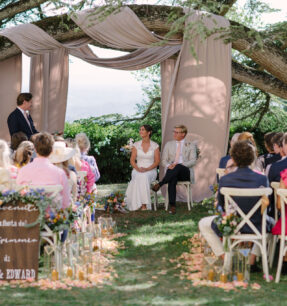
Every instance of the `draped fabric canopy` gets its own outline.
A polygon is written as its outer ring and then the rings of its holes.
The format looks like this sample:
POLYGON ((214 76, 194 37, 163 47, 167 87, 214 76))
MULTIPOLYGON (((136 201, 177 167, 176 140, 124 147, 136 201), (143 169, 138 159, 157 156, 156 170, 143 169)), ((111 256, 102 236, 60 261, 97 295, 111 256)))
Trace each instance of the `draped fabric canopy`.
MULTIPOLYGON (((64 126, 68 83, 68 53, 95 65, 109 68, 127 70, 138 70, 157 63, 162 63, 162 111, 163 145, 171 136, 171 130, 174 124, 185 124, 189 128, 192 138, 200 141, 202 156, 197 166, 200 171, 204 171, 209 174, 214 172, 220 156, 225 152, 228 137, 231 73, 231 44, 225 44, 214 35, 202 42, 198 36, 193 40, 198 56, 197 60, 191 55, 189 41, 171 40, 166 40, 148 30, 129 7, 123 7, 119 12, 112 14, 103 20, 91 10, 83 11, 74 16, 73 21, 90 37, 66 43, 60 43, 36 26, 31 24, 22 25, 0 31, 0 35, 4 36, 12 41, 27 55, 32 57, 30 89, 34 96, 32 115, 38 129, 53 132, 62 130, 64 126), (104 59, 97 57, 87 44, 93 40, 112 48, 132 50, 129 54, 116 58, 104 59), (179 56, 176 63, 168 58, 179 52, 179 56), (205 162, 212 156, 212 163, 205 162), (206 151, 213 151, 212 155, 206 151)), ((195 11, 187 21, 203 20, 210 29, 216 26, 229 26, 228 22, 223 17, 212 15, 208 16, 195 11)), ((199 176, 195 188, 195 197, 199 199, 208 192, 208 183, 202 181, 207 178, 199 176)), ((0 88, 0 93, 11 91, 11 88, 0 88)), ((2 121, 6 122, 7 116, 1 113, 2 121)), ((9 99, 9 108, 15 101, 9 99)), ((0 63, 1 73, 5 63, 0 63)))

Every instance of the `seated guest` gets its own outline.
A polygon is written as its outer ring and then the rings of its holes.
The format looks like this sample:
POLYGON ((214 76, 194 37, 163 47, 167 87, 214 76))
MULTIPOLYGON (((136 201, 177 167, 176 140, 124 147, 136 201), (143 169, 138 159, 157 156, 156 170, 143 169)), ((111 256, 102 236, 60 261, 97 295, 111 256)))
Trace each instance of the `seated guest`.
MULTIPOLYGON (((284 158, 272 164, 269 171, 268 176, 269 182, 280 182, 280 172, 286 169, 287 169, 287 159, 285 158, 284 158)), ((284 133, 283 138, 283 149, 285 153, 287 152, 286 148, 287 144, 287 133, 284 133)))
MULTIPOLYGON (((76 153, 75 154, 69 161, 70 164, 75 168, 77 172, 79 171, 83 171, 87 172, 86 183, 86 190, 88 193, 92 193, 96 192, 95 181, 95 177, 93 172, 91 169, 90 165, 85 161, 80 159, 81 156, 80 151, 80 150, 76 144, 75 149, 76 153)), ((81 190, 83 186, 79 186, 80 188, 81 190)))
POLYGON ((86 154, 89 152, 90 148, 90 142, 86 134, 84 133, 80 133, 76 135, 75 139, 78 146, 81 152, 81 159, 87 162, 90 166, 92 171, 93 171, 95 178, 95 182, 97 182, 98 181, 100 177, 100 173, 95 159, 94 156, 88 155, 86 154))
MULTIPOLYGON (((274 151, 273 142, 272 143, 273 137, 278 133, 274 132, 270 132, 264 135, 264 143, 265 147, 268 152, 268 153, 263 155, 263 165, 264 169, 266 169, 268 165, 273 163, 281 159, 281 157, 280 155, 275 153, 274 151)), ((283 132, 282 135, 283 137, 283 132)))
MULTIPOLYGON (((221 158, 219 164, 219 168, 226 168, 226 165, 228 161, 230 158, 230 154, 227 154, 227 155, 221 158)), ((235 133, 232 137, 230 141, 230 147, 231 149, 233 145, 237 140, 240 134, 241 133, 235 133)))
POLYGON ((69 163, 68 161, 73 157, 76 152, 75 149, 70 148, 66 147, 65 142, 61 141, 55 141, 54 145, 53 146, 53 150, 49 157, 49 160, 56 166, 64 170, 65 173, 69 181, 71 189, 73 202, 74 201, 75 203, 77 196, 77 177, 75 172, 70 170, 69 167, 69 163))
POLYGON ((11 179, 16 179, 17 175, 17 168, 11 164, 10 155, 10 150, 8 145, 6 141, 0 139, 0 163, 1 175, 3 175, 3 176, 0 181, 1 181, 1 185, 6 185, 7 187, 11 185, 11 179))
POLYGON ((170 208, 169 213, 174 215, 176 212, 176 186, 178 181, 189 181, 193 184, 195 182, 194 175, 194 171, 193 167, 195 166, 197 159, 196 145, 194 143, 187 140, 185 138, 187 134, 187 130, 186 126, 182 125, 178 125, 174 127, 173 134, 173 140, 166 143, 163 150, 161 163, 164 168, 167 169, 165 175, 160 182, 152 187, 153 191, 158 191, 164 184, 168 184, 168 193, 170 208))
POLYGON ((23 141, 19 146, 16 151, 14 157, 14 165, 18 168, 20 168, 24 166, 30 162, 34 151, 34 146, 32 142, 28 141, 23 141))
POLYGON ((34 144, 37 156, 33 161, 20 169, 18 175, 17 180, 17 184, 22 185, 62 185, 63 189, 60 194, 61 194, 62 198, 61 208, 67 208, 70 204, 70 192, 67 177, 63 169, 61 169, 52 164, 48 158, 52 151, 54 141, 52 136, 48 133, 39 133, 36 137, 34 144))
MULTIPOLYGON (((220 192, 221 187, 245 188, 251 188, 268 187, 267 176, 252 171, 249 167, 253 162, 255 157, 254 154, 254 149, 252 145, 246 141, 238 141, 233 146, 230 153, 233 160, 237 167, 236 171, 222 177, 219 181, 218 202, 217 207, 219 211, 224 210, 224 197, 220 192)), ((220 256, 224 254, 223 244, 219 236, 220 233, 215 223, 213 222, 216 216, 209 216, 211 217, 206 217, 200 220, 199 227, 201 233, 213 251, 216 256, 220 256)), ((244 213, 246 214, 251 210, 258 200, 258 197, 245 197, 238 199, 237 203, 244 213)), ((251 222, 261 231, 261 223, 262 217, 259 209, 251 218, 251 222)), ((254 265, 256 256, 260 256, 260 250, 258 246, 254 245, 251 253, 253 254, 250 263, 254 265)), ((241 233, 253 233, 249 226, 245 225, 241 230, 241 233)), ((252 270, 256 270, 256 268, 252 268, 252 270)))
POLYGON ((19 145, 24 141, 28 140, 28 138, 26 134, 20 131, 21 132, 14 133, 11 137, 11 149, 14 151, 16 151, 19 145))
POLYGON ((270 168, 273 163, 278 161, 279 160, 283 160, 281 159, 285 158, 285 154, 283 148, 283 133, 277 133, 273 136, 272 141, 276 158, 273 159, 273 162, 269 161, 271 162, 267 165, 265 172, 266 175, 268 176, 270 168), (280 157, 280 159, 276 159, 279 157, 280 157))

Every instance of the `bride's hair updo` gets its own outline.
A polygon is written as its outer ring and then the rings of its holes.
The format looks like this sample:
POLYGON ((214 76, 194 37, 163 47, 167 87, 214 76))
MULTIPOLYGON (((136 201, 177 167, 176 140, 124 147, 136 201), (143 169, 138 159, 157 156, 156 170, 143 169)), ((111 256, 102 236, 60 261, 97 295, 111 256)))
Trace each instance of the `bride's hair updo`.
POLYGON ((152 127, 149 125, 145 124, 141 126, 145 128, 144 129, 148 132, 150 132, 149 137, 150 139, 152 135, 152 127))

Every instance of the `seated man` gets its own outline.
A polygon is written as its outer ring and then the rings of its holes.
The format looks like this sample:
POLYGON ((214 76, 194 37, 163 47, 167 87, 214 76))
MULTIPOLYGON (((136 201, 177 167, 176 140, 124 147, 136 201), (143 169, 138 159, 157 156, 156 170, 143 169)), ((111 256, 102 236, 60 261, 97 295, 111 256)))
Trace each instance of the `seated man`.
MULTIPOLYGON (((247 141, 238 141, 233 146, 230 153, 232 158, 236 164, 237 170, 224 176, 219 180, 218 203, 217 209, 220 211, 224 210, 224 197, 220 192, 221 187, 245 188, 253 188, 268 187, 268 181, 266 175, 259 174, 249 168, 255 157, 255 151, 253 146, 247 141)), ((209 216, 200 220, 199 225, 200 232, 211 248, 216 256, 220 256, 224 254, 224 250, 222 242, 220 239, 220 233, 214 221, 217 216, 209 216)), ((258 197, 243 197, 235 201, 246 215, 258 201, 258 197)), ((252 222, 259 231, 261 231, 261 223, 262 219, 260 209, 250 218, 252 222)), ((260 256, 260 250, 258 246, 254 246, 251 253, 253 254, 250 264, 254 265, 256 256, 260 256)), ((251 228, 245 224, 241 230, 242 233, 253 233, 251 228)), ((251 270, 256 270, 256 268, 252 268, 251 270)))
POLYGON ((165 175, 163 179, 157 184, 152 187, 153 191, 158 191, 163 184, 168 184, 168 190, 170 209, 169 213, 176 214, 176 185, 178 181, 185 181, 189 180, 194 184, 194 174, 193 167, 196 163, 197 157, 196 147, 194 143, 189 142, 184 139, 187 133, 187 128, 183 125, 179 125, 174 127, 173 136, 174 140, 166 143, 163 150, 161 163, 167 170, 165 175))
POLYGON ((39 133, 36 137, 34 144, 37 156, 33 161, 20 169, 17 178, 16 182, 20 185, 63 185, 63 190, 61 191, 62 201, 62 208, 67 208, 70 204, 70 192, 67 177, 63 169, 58 168, 50 162, 48 158, 51 153, 53 149, 53 145, 54 141, 52 136, 48 133, 39 133))

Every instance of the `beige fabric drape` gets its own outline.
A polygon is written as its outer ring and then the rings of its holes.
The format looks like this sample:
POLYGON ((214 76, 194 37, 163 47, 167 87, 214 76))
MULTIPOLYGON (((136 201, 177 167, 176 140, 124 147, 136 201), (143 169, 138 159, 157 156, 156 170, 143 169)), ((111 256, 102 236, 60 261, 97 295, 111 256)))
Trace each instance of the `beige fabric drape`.
MULTIPOLYGON (((198 201, 210 195, 209 185, 213 184, 215 180, 215 170, 218 166, 220 157, 225 154, 228 141, 229 129, 230 96, 231 90, 231 48, 230 44, 224 44, 223 41, 213 36, 204 41, 200 41, 199 37, 193 41, 196 51, 198 57, 198 61, 190 55, 190 47, 188 41, 184 41, 180 56, 178 69, 176 69, 174 61, 170 60, 165 61, 162 65, 162 99, 163 111, 162 115, 163 137, 162 145, 172 138, 172 130, 175 124, 183 124, 187 126, 189 133, 187 137, 197 142, 201 152, 201 156, 195 167, 195 178, 196 182, 193 188, 193 198, 198 201), (173 89, 171 85, 173 77, 176 81, 173 89), (170 94, 168 95, 166 91, 170 86, 170 94)), ((228 27, 228 22, 224 18, 217 16, 213 16, 217 23, 216 26, 228 27)), ((206 17, 203 20, 208 27, 212 28, 214 24, 211 18, 206 17)), ((204 17, 197 12, 191 16, 191 21, 204 17)))
POLYGON ((0 67, 0 101, 1 105, 0 120, 0 138, 10 142, 10 136, 7 124, 7 119, 9 115, 16 107, 16 100, 18 95, 21 90, 22 74, 22 55, 18 55, 1 62, 0 67))
POLYGON ((62 47, 58 49, 42 55, 33 56, 31 62, 30 90, 33 94, 33 107, 31 113, 37 129, 50 132, 51 133, 63 131, 65 120, 66 107, 68 83, 68 51, 62 47))
MULTIPOLYGON (((38 129, 43 129, 52 132, 63 129, 66 105, 67 85, 67 52, 95 65, 116 69, 131 70, 141 69, 157 63, 165 61, 162 65, 162 108, 163 146, 172 136, 172 127, 176 124, 185 124, 190 132, 189 137, 198 142, 201 153, 201 157, 195 169, 196 183, 193 192, 195 199, 199 200, 208 194, 208 185, 212 183, 220 156, 225 153, 228 135, 231 81, 231 44, 226 45, 214 35, 203 42, 197 37, 194 42, 198 60, 194 59, 191 54, 188 41, 171 40, 165 41, 159 36, 148 31, 135 14, 127 6, 118 13, 112 15, 100 22, 91 11, 80 12, 74 20, 92 39, 114 48, 134 50, 127 55, 118 58, 104 59, 98 58, 88 46, 90 39, 82 39, 75 42, 60 44, 41 29, 31 24, 23 25, 13 28, 1 30, 0 35, 6 36, 20 47, 23 52, 29 56, 37 56, 32 60, 31 81, 31 90, 35 97, 34 102, 33 118, 38 129), (168 58, 179 51, 178 61, 174 62, 168 58)), ((210 29, 219 26, 228 27, 229 23, 223 17, 211 15, 210 19, 196 10, 188 19, 189 23, 201 19, 210 29)))

